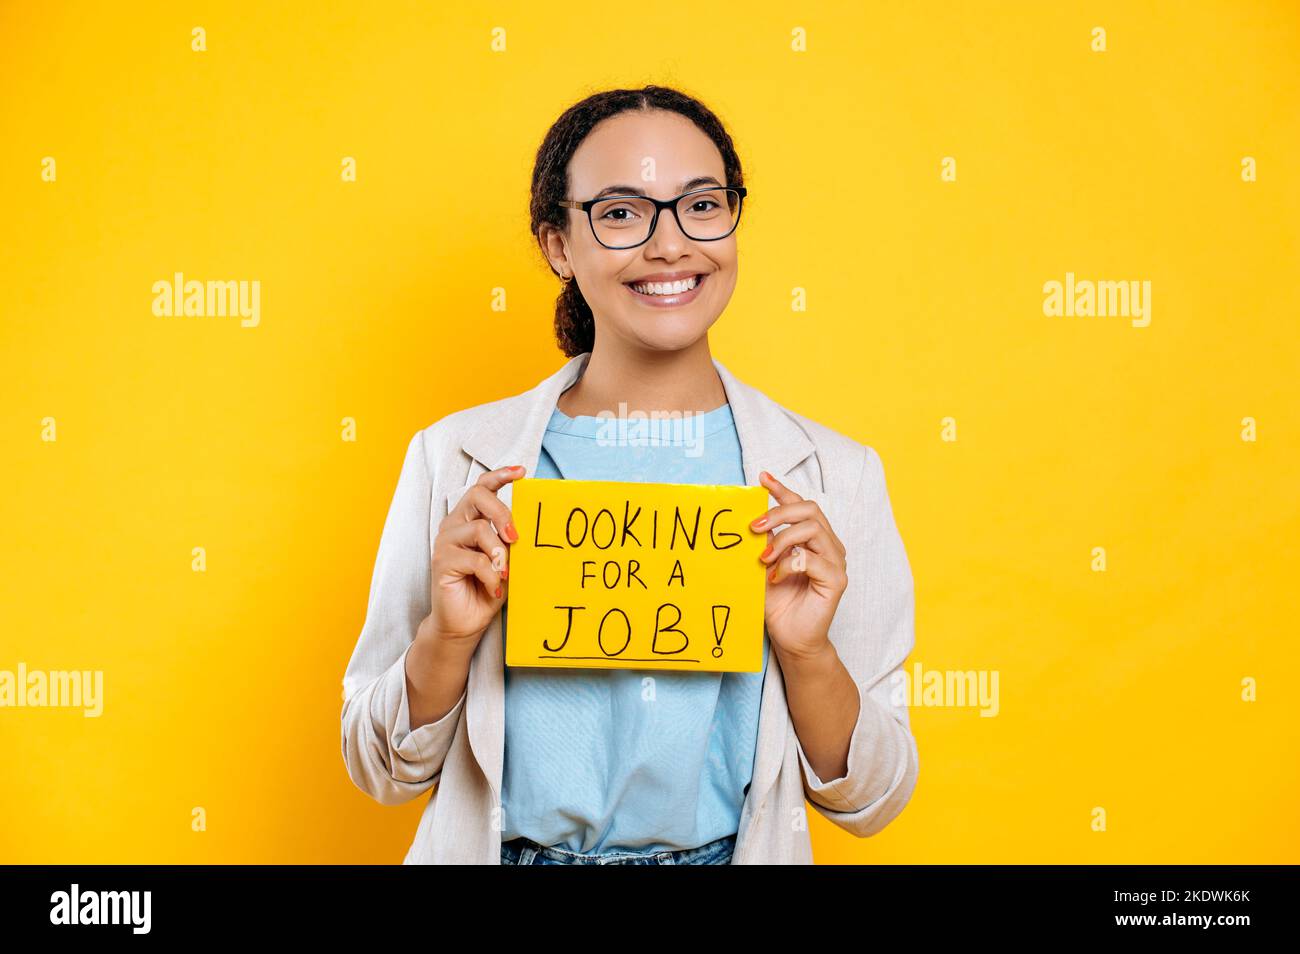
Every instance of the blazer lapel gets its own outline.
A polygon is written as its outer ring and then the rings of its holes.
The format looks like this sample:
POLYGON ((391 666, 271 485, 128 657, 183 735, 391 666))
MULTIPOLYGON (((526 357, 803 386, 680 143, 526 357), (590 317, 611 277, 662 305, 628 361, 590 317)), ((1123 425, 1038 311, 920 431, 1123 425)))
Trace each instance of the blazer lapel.
MULTIPOLYGON (((740 381, 715 358, 714 363, 724 384, 741 445, 743 468, 747 485, 759 485, 759 471, 767 471, 803 498, 814 500, 826 511, 826 494, 817 468, 815 481, 801 465, 816 451, 808 436, 778 404, 756 389, 740 381)), ((784 758, 790 726, 783 679, 775 653, 769 649, 768 670, 763 680, 758 737, 748 797, 750 805, 760 805, 777 777, 784 758)), ((769 506, 776 506, 776 500, 769 493, 769 506)))
MULTIPOLYGON (((444 504, 447 513, 484 472, 520 463, 527 468, 526 476, 534 476, 545 430, 560 394, 580 376, 591 353, 584 353, 574 357, 532 389, 496 403, 463 441, 463 449, 472 459, 465 486, 450 493, 444 504)), ((502 614, 498 613, 486 630, 472 658, 468 680, 467 725, 470 746, 492 789, 495 805, 500 806, 504 740, 504 690, 502 614)), ((508 483, 497 493, 502 502, 511 506, 512 484, 508 483)))
MULTIPOLYGON (((591 355, 587 352, 571 358, 560 369, 528 391, 495 403, 463 440, 463 449, 472 460, 464 487, 449 492, 441 504, 444 516, 484 472, 513 464, 525 465, 528 477, 535 473, 545 429, 560 395, 581 376, 591 355)), ((798 466, 816 452, 807 434, 773 400, 737 379, 718 359, 712 359, 731 407, 742 452, 742 468, 747 486, 759 486, 758 472, 766 470, 802 496, 816 501, 825 509, 825 487, 798 466)), ((470 665, 467 722, 470 746, 491 787, 496 804, 500 805, 504 739, 504 690, 502 616, 499 612, 481 639, 470 665)), ((784 755, 788 731, 788 714, 779 667, 772 653, 761 699, 759 735, 749 796, 757 804, 775 780, 784 755)), ((512 485, 508 483, 499 492, 500 499, 510 507, 512 485)))

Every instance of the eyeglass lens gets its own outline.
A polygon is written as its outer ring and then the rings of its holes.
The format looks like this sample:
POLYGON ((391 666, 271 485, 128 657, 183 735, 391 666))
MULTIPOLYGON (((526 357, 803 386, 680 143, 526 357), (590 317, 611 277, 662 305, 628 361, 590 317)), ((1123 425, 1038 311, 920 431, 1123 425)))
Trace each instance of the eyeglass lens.
MULTIPOLYGON (((600 242, 609 247, 626 247, 638 245, 647 239, 656 208, 649 200, 638 197, 617 197, 599 201, 591 209, 590 216, 594 231, 600 242)), ((677 208, 678 216, 683 231, 688 237, 697 240, 716 240, 728 234, 735 226, 740 211, 740 197, 738 192, 728 189, 717 189, 689 193, 678 200, 677 208)))

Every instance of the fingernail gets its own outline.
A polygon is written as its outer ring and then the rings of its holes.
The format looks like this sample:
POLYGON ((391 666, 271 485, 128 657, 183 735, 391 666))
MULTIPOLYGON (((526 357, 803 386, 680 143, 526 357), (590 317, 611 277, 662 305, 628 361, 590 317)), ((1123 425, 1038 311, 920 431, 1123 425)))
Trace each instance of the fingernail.
POLYGON ((502 589, 499 585, 496 589, 495 594, 496 598, 501 598, 502 594, 502 589))
POLYGON ((508 566, 502 570, 502 575, 501 573, 503 579, 508 579, 508 571, 509 573, 508 566))
POLYGON ((769 544, 765 550, 761 554, 759 558, 765 560, 769 556, 773 549, 773 545, 769 544))
POLYGON ((507 536, 511 542, 517 541, 519 537, 518 533, 512 522, 508 522, 506 525, 505 530, 507 536))
POLYGON ((768 575, 768 582, 776 582, 777 569, 775 567, 768 575))
POLYGON ((767 525, 767 517, 765 516, 759 518, 752 523, 751 526, 756 529, 760 529, 767 525))

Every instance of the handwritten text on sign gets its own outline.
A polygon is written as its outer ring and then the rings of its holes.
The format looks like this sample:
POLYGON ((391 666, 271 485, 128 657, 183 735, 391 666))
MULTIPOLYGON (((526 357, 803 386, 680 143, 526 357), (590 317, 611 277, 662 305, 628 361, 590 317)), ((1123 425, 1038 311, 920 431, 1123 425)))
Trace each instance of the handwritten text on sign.
POLYGON ((769 508, 768 490, 760 486, 700 485, 524 478, 512 482, 511 513, 521 538, 511 546, 506 632, 506 664, 512 666, 757 672, 761 670, 766 567, 757 559, 766 545, 766 533, 752 531, 748 525, 769 508))

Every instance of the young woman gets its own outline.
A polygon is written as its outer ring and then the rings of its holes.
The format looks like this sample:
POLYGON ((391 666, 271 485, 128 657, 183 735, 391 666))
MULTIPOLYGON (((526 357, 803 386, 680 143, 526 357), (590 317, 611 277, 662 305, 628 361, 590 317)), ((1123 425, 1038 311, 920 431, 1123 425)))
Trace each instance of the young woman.
POLYGON ((673 89, 651 86, 595 94, 565 111, 538 150, 532 183, 532 223, 540 248, 564 284, 554 317, 557 340, 569 362, 529 391, 448 415, 412 438, 381 540, 365 623, 344 679, 342 749, 349 776, 382 804, 399 804, 432 790, 406 863, 711 864, 812 861, 804 803, 860 837, 877 832, 902 811, 914 788, 919 761, 899 677, 914 640, 911 570, 894 522, 879 458, 872 449, 782 407, 732 375, 710 352, 708 331, 727 306, 739 273, 736 233, 746 193, 740 160, 720 120, 700 102, 673 89), (763 669, 758 673, 654 672, 654 697, 645 700, 643 670, 503 668, 503 642, 508 636, 509 550, 518 537, 509 512, 511 482, 527 474, 541 478, 763 485, 776 503, 752 523, 768 533, 763 669), (680 430, 604 440, 606 420, 636 412, 644 429, 660 414, 681 412, 680 430))

